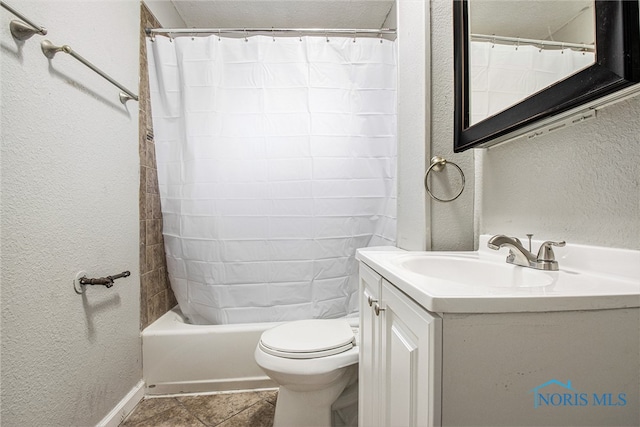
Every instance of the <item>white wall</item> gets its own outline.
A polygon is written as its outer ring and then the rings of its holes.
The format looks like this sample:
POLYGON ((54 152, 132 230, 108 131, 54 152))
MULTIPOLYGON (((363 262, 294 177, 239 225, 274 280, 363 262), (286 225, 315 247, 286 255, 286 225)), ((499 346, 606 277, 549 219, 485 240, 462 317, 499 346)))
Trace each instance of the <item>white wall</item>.
MULTIPOLYGON (((398 154, 398 199, 397 246, 407 250, 425 250, 431 246, 428 216, 428 204, 422 182, 425 167, 429 154, 428 137, 430 130, 430 122, 424 118, 429 116, 429 66, 428 62, 429 12, 428 3, 423 0, 398 0, 396 9, 398 34, 398 154)), ((397 27, 392 22, 391 27, 397 27)))
POLYGON ((136 0, 120 1, 39 1, 14 1, 9 4, 50 31, 46 37, 35 36, 24 42, 15 42, 7 28, 13 16, 3 9, 0 13, 0 36, 2 63, 1 165, 2 169, 2 333, 1 374, 2 426, 95 426, 142 378, 139 335, 138 104, 135 100, 122 107, 118 99, 119 90, 68 55, 60 53, 50 61, 41 53, 40 42, 45 38, 58 45, 66 43, 135 93, 138 89, 139 4, 136 0), (131 277, 118 280, 113 288, 90 287, 82 297, 73 291, 72 280, 80 269, 95 277, 131 270, 131 277))

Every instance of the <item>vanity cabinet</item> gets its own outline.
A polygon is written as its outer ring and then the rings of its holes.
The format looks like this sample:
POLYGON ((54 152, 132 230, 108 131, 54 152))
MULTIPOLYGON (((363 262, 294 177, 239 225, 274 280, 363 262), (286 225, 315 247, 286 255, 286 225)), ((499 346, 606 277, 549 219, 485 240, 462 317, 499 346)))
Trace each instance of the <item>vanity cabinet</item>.
POLYGON ((441 319, 424 309, 367 266, 360 263, 360 304, 361 322, 359 378, 359 425, 368 427, 405 426, 440 426, 440 387, 441 319))
POLYGON ((640 426, 640 311, 638 307, 598 310, 578 310, 539 312, 432 312, 419 303, 421 288, 391 283, 399 277, 380 268, 382 275, 361 260, 359 282, 360 302, 359 425, 365 427, 412 426, 506 426, 525 425, 548 426, 640 426))
POLYGON ((367 426, 376 427, 383 426, 379 416, 380 404, 379 396, 381 389, 379 356, 380 350, 380 318, 374 314, 374 304, 379 303, 381 293, 382 277, 360 262, 359 273, 359 292, 360 300, 359 304, 360 318, 359 384, 358 423, 362 427, 367 426))

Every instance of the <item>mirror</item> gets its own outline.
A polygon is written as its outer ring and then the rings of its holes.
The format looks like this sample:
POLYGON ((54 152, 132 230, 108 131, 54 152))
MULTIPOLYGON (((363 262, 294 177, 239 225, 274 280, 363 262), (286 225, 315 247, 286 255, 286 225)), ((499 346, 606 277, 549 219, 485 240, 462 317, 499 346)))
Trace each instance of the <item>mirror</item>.
POLYGON ((475 147, 486 147, 521 135, 558 117, 566 116, 597 105, 599 100, 610 102, 614 94, 640 81, 640 20, 637 0, 572 0, 562 1, 454 0, 454 43, 455 89, 454 151, 458 152, 475 147))
POLYGON ((546 0, 532 0, 524 2, 485 0, 469 0, 468 44, 469 70, 469 121, 470 126, 498 113, 555 83, 593 64, 595 60, 595 17, 594 0, 565 0, 550 2, 546 0))

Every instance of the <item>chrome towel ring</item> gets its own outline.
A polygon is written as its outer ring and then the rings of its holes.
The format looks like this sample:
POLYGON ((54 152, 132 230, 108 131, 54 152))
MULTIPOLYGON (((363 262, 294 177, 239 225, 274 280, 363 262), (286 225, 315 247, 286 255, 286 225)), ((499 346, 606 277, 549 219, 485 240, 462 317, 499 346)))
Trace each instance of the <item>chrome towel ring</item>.
POLYGON ((456 200, 462 193, 465 187, 465 176, 461 168, 455 163, 449 161, 439 156, 435 156, 431 158, 431 163, 425 174, 424 181, 424 185, 426 190, 430 197, 437 201, 444 202, 450 202, 456 200), (449 199, 442 199, 434 195, 429 187, 428 180, 429 174, 433 171, 438 172, 442 171, 447 164, 453 165, 459 172, 461 177, 462 183, 461 187, 457 194, 453 198, 449 199))

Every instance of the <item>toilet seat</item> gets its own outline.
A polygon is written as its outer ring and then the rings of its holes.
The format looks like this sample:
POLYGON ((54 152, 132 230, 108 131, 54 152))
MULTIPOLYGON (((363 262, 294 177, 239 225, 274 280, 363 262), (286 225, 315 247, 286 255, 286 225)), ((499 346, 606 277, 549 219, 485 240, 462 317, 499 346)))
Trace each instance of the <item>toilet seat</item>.
POLYGON ((266 353, 274 356, 295 359, 315 359, 342 353, 353 348, 355 344, 355 338, 352 328, 345 319, 316 319, 290 322, 268 330, 263 333, 258 347, 266 353))

